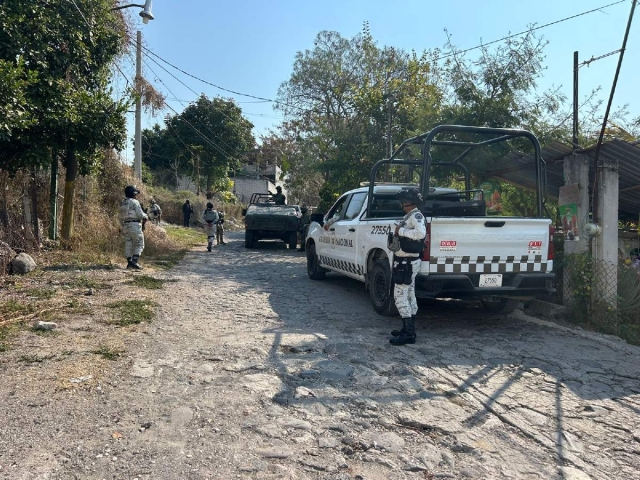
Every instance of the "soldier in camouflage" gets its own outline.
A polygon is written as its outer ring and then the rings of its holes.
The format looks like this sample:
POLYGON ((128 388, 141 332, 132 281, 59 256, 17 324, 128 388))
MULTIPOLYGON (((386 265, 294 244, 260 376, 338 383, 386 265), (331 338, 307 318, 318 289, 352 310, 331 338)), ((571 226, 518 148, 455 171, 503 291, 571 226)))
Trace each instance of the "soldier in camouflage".
POLYGON ((420 268, 421 263, 420 252, 423 246, 426 235, 426 227, 424 215, 420 211, 418 207, 423 201, 418 190, 414 188, 401 190, 398 196, 405 214, 403 218, 395 228, 395 235, 399 235, 401 249, 395 252, 393 265, 395 286, 394 291, 395 303, 403 322, 402 330, 395 330, 391 332, 394 337, 389 340, 392 345, 414 344, 416 339, 415 328, 415 316, 418 310, 415 292, 415 280, 420 268), (401 273, 398 277, 404 277, 396 280, 396 273, 401 273))
POLYGON ((216 242, 219 246, 220 244, 225 245, 227 242, 224 241, 224 226, 225 216, 224 212, 218 212, 218 214, 219 218, 217 223, 216 224, 216 242))
POLYGON ((139 202, 135 197, 141 192, 133 185, 129 185, 124 188, 125 198, 120 205, 119 210, 119 217, 122 226, 121 229, 125 237, 125 254, 128 263, 126 268, 140 270, 143 268, 137 262, 144 248, 144 236, 142 232, 142 225, 148 218, 144 212, 139 202))
POLYGON ((276 193, 274 194, 270 192, 269 193, 271 194, 272 198, 276 205, 285 205, 286 203, 286 198, 284 194, 282 192, 282 187, 278 186, 276 188, 276 193))
POLYGON ((299 227, 300 247, 297 251, 305 251, 305 243, 310 223, 310 217, 307 206, 303 205, 300 210, 302 215, 301 215, 299 227))
POLYGON ((208 239, 207 244, 207 249, 210 253, 212 250, 213 241, 216 236, 216 227, 219 220, 218 212, 214 209, 214 205, 210 202, 208 202, 205 209, 202 214, 202 222, 208 239))

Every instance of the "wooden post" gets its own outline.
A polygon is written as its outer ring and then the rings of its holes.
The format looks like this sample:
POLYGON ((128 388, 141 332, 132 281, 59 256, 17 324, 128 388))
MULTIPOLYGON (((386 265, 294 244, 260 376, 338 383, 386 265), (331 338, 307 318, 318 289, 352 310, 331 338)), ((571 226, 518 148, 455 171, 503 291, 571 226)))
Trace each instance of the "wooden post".
POLYGON ((49 237, 52 241, 57 239, 57 208, 58 204, 57 200, 58 194, 58 154, 57 150, 54 150, 52 155, 51 168, 50 197, 50 214, 49 237))
POLYGON ((75 189, 76 180, 78 167, 75 152, 75 148, 71 143, 67 148, 65 164, 66 169, 65 182, 65 189, 63 209, 62 228, 61 237, 65 242, 69 242, 72 236, 73 224, 73 213, 75 189))
POLYGON ((35 240, 35 248, 38 252, 40 248, 40 232, 38 219, 37 196, 37 167, 33 167, 32 172, 32 189, 31 193, 32 213, 33 213, 32 218, 33 232, 35 240))

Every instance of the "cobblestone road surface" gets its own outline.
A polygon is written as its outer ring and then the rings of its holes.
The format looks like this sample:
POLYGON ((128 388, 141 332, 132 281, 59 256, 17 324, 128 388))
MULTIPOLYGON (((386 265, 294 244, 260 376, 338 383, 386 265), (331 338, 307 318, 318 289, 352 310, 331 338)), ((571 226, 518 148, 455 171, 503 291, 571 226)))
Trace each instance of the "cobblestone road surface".
MULTIPOLYGON (((162 296, 160 314, 145 334, 132 338, 130 362, 122 362, 117 388, 106 385, 90 412, 80 404, 63 410, 95 418, 95 430, 86 431, 80 444, 53 447, 51 469, 41 478, 246 479, 511 479, 630 480, 640 478, 640 349, 609 338, 541 323, 520 313, 504 318, 486 314, 478 307, 449 302, 422 305, 418 316, 416 345, 390 347, 388 332, 400 322, 375 314, 362 284, 333 274, 319 282, 307 279, 303 254, 288 250, 280 243, 260 243, 257 249, 246 250, 237 233, 228 246, 190 252, 183 263, 163 276, 176 282, 166 284, 162 296), (109 427, 116 417, 120 439, 111 439, 109 427), (66 460, 55 454, 65 450, 66 460)), ((11 478, 33 478, 24 470, 11 478)))

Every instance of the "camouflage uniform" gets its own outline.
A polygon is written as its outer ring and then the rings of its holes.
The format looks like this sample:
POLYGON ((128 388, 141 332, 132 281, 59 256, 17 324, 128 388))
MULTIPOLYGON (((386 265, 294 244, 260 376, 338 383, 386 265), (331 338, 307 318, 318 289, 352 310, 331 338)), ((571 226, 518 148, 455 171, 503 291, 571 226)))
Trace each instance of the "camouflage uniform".
POLYGON ((221 244, 223 245, 227 243, 224 240, 224 228, 225 214, 222 212, 218 212, 219 218, 216 224, 216 242, 218 245, 221 244))
POLYGON ((401 330, 391 331, 392 337, 389 342, 393 345, 398 345, 412 344, 416 342, 415 317, 418 309, 415 294, 415 280, 420 268, 421 262, 420 255, 424 247, 424 242, 427 228, 424 216, 417 207, 422 204, 422 197, 417 188, 405 188, 398 193, 397 198, 401 203, 405 215, 393 233, 399 237, 400 249, 394 252, 393 273, 395 282, 394 293, 395 303, 402 318, 403 326, 401 330))
MULTIPOLYGON (((395 303, 402 318, 408 318, 416 315, 418 308, 415 293, 415 279, 419 271, 421 263, 420 257, 414 253, 407 253, 401 250, 395 252, 394 267, 399 263, 400 259, 405 258, 414 258, 410 262, 412 268, 411 285, 396 284, 394 288, 394 293, 395 303)), ((424 239, 426 235, 426 231, 425 220, 423 215, 417 207, 404 217, 400 224, 398 235, 404 237, 414 240, 424 239)))
POLYGON ((151 202, 150 213, 151 221, 154 223, 159 224, 162 213, 162 211, 158 203, 153 200, 151 202))
POLYGON ((208 208, 202 212, 202 220, 207 237, 207 250, 211 252, 213 241, 216 236, 216 225, 219 219, 218 212, 212 208, 208 208))
POLYGON ((147 216, 142 209, 139 201, 134 198, 125 198, 120 205, 119 210, 119 218, 122 225, 122 229, 125 239, 125 252, 128 262, 127 268, 140 268, 137 261, 144 248, 144 236, 142 232, 142 222, 147 220, 147 216))
POLYGON ((302 208, 302 215, 300 219, 299 233, 300 241, 300 245, 299 251, 305 251, 305 243, 310 223, 310 216, 307 209, 302 208))

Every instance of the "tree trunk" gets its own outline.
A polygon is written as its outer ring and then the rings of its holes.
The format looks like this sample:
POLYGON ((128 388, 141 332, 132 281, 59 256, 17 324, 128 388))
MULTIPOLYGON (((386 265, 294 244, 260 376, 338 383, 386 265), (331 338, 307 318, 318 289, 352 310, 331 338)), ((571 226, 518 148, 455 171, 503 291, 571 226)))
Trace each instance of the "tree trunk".
POLYGON ((32 211, 33 215, 32 218, 33 230, 35 241, 35 250, 38 251, 40 250, 40 232, 38 218, 38 214, 37 181, 37 168, 33 166, 32 172, 33 176, 32 181, 32 189, 31 193, 32 197, 32 211))
POLYGON ((73 225, 73 214, 75 189, 78 167, 74 144, 69 144, 67 150, 65 164, 66 169, 64 202, 63 207, 62 229, 61 236, 63 241, 68 242, 70 241, 72 235, 73 225))
POLYGON ((50 201, 50 214, 49 237, 52 241, 57 239, 57 220, 58 204, 57 200, 58 194, 58 153, 55 149, 52 154, 51 169, 50 201))
POLYGON ((211 174, 209 174, 207 175, 206 186, 206 191, 207 193, 212 191, 212 185, 213 179, 211 174))

